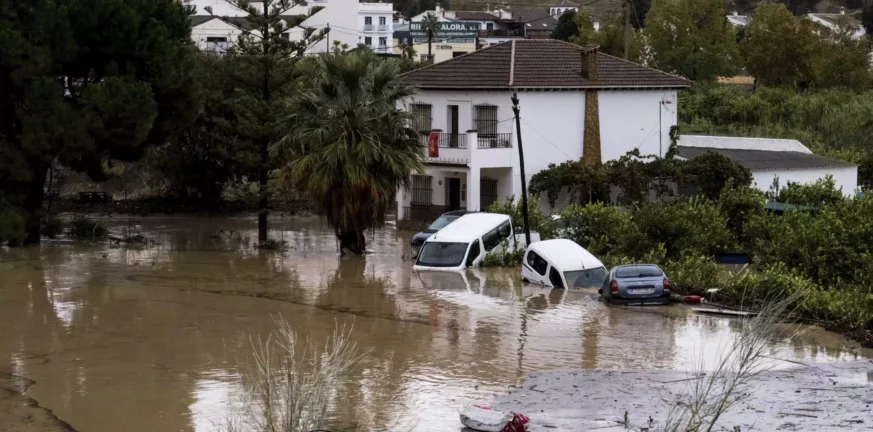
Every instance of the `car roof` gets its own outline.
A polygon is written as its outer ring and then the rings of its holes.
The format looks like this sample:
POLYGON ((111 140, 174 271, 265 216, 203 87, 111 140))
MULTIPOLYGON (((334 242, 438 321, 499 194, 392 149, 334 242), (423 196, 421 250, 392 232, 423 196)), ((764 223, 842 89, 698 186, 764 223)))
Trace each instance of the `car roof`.
POLYGON ((528 249, 535 252, 552 263, 563 271, 571 271, 596 268, 601 267, 605 267, 601 261, 580 245, 568 239, 553 239, 532 243, 528 249))
POLYGON ((473 212, 465 210, 456 210, 454 211, 450 211, 443 214, 440 216, 462 216, 473 212))
POLYGON ((500 225, 506 221, 510 220, 509 216, 504 214, 488 213, 477 213, 463 215, 430 237, 426 242, 461 242, 468 243, 500 225))

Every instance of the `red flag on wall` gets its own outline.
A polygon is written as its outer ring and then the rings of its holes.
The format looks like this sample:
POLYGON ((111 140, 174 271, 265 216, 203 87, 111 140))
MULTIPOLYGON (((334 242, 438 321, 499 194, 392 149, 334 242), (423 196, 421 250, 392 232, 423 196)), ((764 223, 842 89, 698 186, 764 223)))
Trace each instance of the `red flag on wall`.
POLYGON ((431 132, 429 136, 428 143, 428 156, 432 158, 439 158, 439 134, 436 132, 431 132))

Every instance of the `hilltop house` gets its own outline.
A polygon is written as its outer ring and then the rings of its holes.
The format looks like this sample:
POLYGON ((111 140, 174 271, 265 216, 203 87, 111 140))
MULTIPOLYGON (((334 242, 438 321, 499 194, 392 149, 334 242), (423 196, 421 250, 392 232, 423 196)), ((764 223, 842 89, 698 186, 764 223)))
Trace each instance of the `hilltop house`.
POLYGON ((520 99, 522 140, 525 158, 525 173, 528 178, 552 164, 583 158, 592 161, 613 160, 638 147, 643 154, 663 154, 669 146, 669 130, 677 121, 677 91, 690 85, 687 80, 599 52, 596 46, 583 47, 552 39, 518 39, 496 45, 402 75, 399 81, 419 87, 420 93, 402 105, 416 117, 416 126, 428 151, 426 173, 412 177, 410 189, 397 191, 398 217, 402 220, 428 220, 445 211, 460 209, 483 210, 496 201, 521 194, 518 140, 510 98, 515 91, 520 99))

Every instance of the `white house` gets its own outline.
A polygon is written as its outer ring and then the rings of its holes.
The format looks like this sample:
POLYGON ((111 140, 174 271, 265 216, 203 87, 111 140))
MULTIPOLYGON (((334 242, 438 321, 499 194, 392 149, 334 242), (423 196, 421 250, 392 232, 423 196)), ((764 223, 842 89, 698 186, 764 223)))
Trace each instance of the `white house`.
POLYGON ((854 196, 857 185, 857 165, 850 163, 828 158, 814 154, 797 140, 783 139, 680 135, 678 156, 685 159, 692 159, 708 152, 719 153, 750 170, 753 177, 753 186, 762 191, 768 191, 775 181, 781 189, 789 182, 803 184, 812 183, 829 175, 833 177, 837 187, 847 196, 854 196))
POLYGON ((378 53, 386 53, 393 52, 393 20, 394 12, 392 3, 358 3, 358 23, 357 27, 360 31, 363 39, 358 43, 368 46, 378 53))
POLYGON ((850 29, 852 37, 855 39, 859 39, 865 35, 866 35, 866 31, 861 22, 854 16, 846 13, 845 9, 842 7, 840 13, 836 14, 820 13, 808 13, 807 17, 813 21, 822 25, 832 30, 837 30, 842 27, 844 28, 848 27, 850 29))
MULTIPOLYGON (((307 53, 328 52, 336 41, 352 48, 364 43, 378 52, 391 52, 393 25, 393 4, 360 2, 356 0, 309 0, 300 2, 284 13, 287 22, 292 28, 286 32, 290 40, 301 40, 307 27, 316 30, 329 29, 326 37, 312 46, 307 53)), ((249 30, 250 26, 245 19, 247 13, 229 4, 224 0, 183 0, 183 3, 197 7, 197 15, 192 18, 192 39, 203 50, 218 52, 224 52, 230 44, 234 43, 243 32, 249 30), (217 19, 212 15, 230 18, 226 20, 217 19), (212 8, 212 14, 208 14, 206 7, 212 8)), ((253 3, 258 8, 264 3, 253 3)))
POLYGON ((557 3, 550 6, 550 14, 554 17, 558 17, 564 13, 568 11, 577 12, 580 6, 580 5, 571 1, 567 0, 562 0, 557 3))
POLYGON ((519 39, 500 44, 402 75, 398 81, 419 87, 420 92, 402 105, 417 118, 416 128, 422 133, 422 144, 428 148, 426 173, 412 177, 412 188, 398 191, 399 219, 428 219, 443 211, 459 209, 479 210, 487 208, 494 201, 522 195, 517 133, 510 98, 517 91, 521 112, 521 133, 527 179, 550 165, 583 158, 583 148, 590 148, 587 158, 614 159, 637 147, 644 154, 666 153, 669 142, 669 130, 676 122, 677 91, 690 85, 687 80, 598 52, 597 47, 582 47, 553 39, 519 39), (584 136, 593 137, 586 145, 584 136))

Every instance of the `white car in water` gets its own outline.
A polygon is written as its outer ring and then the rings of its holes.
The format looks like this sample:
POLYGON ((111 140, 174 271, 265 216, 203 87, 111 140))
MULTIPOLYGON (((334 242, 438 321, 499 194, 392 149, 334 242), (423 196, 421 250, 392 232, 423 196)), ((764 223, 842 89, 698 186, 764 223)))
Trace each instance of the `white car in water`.
POLYGON ((527 249, 523 260, 521 274, 523 281, 542 285, 554 288, 600 288, 608 276, 608 272, 603 263, 584 248, 571 240, 563 239, 556 239, 532 243, 527 249))
MULTIPOLYGON (((414 267, 416 271, 428 270, 447 271, 459 270, 480 266, 487 254, 504 252, 502 245, 506 244, 508 248, 524 248, 526 244, 524 234, 516 235, 513 229, 511 218, 506 214, 484 213, 471 213, 457 219, 449 225, 435 233, 425 241, 420 250, 414 267)), ((531 242, 539 241, 539 235, 531 232, 531 242)))

